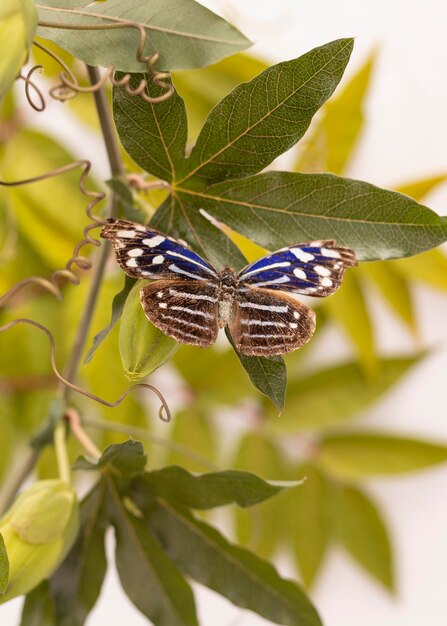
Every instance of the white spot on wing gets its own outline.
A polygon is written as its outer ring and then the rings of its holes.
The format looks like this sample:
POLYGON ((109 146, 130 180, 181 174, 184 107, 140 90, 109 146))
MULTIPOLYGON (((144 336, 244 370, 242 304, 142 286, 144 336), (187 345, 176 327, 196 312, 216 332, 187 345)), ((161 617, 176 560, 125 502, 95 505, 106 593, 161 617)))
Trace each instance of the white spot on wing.
POLYGON ((322 248, 321 251, 322 256, 330 258, 340 258, 340 256, 341 256, 339 252, 335 250, 327 248, 322 248))
POLYGON ((305 251, 300 248, 291 248, 290 250, 291 252, 296 258, 304 263, 311 261, 315 258, 314 255, 305 251))
POLYGON ((159 305, 160 308, 165 309, 166 309, 168 305, 166 305, 168 304, 164 302, 160 302, 159 305))
POLYGON ((128 251, 128 256, 131 257, 138 257, 142 255, 143 255, 144 252, 143 249, 139 248, 135 248, 128 251))
POLYGON ((124 238, 129 238, 129 239, 137 237, 136 236, 136 231, 134 230, 120 230, 116 232, 117 236, 117 237, 124 238))
POLYGON ((296 329, 298 328, 298 324, 296 323, 290 323, 289 325, 291 329, 296 329))
POLYGON ((294 315, 295 319, 299 319, 300 317, 300 313, 296 311, 294 311, 294 315))
POLYGON ((134 268, 138 267, 138 264, 136 259, 135 258, 131 258, 126 261, 126 266, 129 267, 134 268))
POLYGON ((317 265, 313 268, 315 272, 321 276, 326 277, 331 275, 331 271, 327 268, 323 266, 317 265))
POLYGON ((163 297, 163 291, 159 291, 158 293, 157 291, 157 297, 159 298, 163 297))
POLYGON ((162 264, 164 260, 164 256, 162 255, 156 255, 152 260, 152 264, 158 265, 156 264, 162 264))
POLYGON ((143 244, 147 245, 149 247, 155 247, 159 245, 165 241, 165 237, 158 235, 157 235, 150 238, 147 238, 143 239, 143 244))
POLYGON ((307 279, 306 273, 303 270, 299 268, 295 268, 294 271, 294 275, 299 278, 305 280, 307 279))
POLYGON ((333 285, 333 281, 329 278, 325 277, 321 279, 320 284, 325 287, 330 287, 333 285))

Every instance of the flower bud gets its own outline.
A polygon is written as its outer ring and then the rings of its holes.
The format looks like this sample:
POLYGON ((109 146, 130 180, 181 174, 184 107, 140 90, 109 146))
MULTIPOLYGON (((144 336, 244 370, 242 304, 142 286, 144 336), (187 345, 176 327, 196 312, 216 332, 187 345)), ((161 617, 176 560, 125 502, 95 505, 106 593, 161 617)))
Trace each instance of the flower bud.
POLYGON ((0 604, 19 595, 25 594, 51 575, 65 556, 75 540, 79 527, 77 495, 72 486, 62 480, 41 480, 20 494, 12 506, 0 521, 0 532, 3 538, 9 562, 9 580, 4 594, 0 596, 0 604))

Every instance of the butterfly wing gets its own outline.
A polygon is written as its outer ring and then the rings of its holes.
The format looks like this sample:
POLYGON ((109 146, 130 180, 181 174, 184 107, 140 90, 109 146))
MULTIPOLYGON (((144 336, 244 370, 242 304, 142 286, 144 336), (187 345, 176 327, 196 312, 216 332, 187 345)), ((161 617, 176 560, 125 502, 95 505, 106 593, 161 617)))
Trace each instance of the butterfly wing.
POLYGON ((272 292, 268 289, 246 286, 238 289, 233 308, 233 316, 229 323, 229 329, 237 349, 243 354, 250 356, 271 356, 290 352, 304 345, 311 337, 315 329, 315 315, 314 311, 288 294, 272 292))
POLYGON ((161 280, 144 286, 140 292, 141 303, 145 314, 149 320, 163 332, 180 342, 202 347, 208 347, 216 341, 218 330, 218 287, 216 283, 209 281, 181 280, 161 280))
POLYGON ((118 262, 124 271, 130 276, 136 278, 158 279, 175 278, 201 281, 213 279, 217 279, 217 274, 211 265, 197 254, 178 241, 152 228, 129 221, 117 219, 109 219, 101 231, 101 237, 109 240, 114 248, 118 262))
POLYGON ((334 241, 329 240, 297 244, 277 251, 258 260, 244 268, 238 275, 241 284, 273 290, 285 291, 305 295, 323 297, 332 294, 341 284, 345 270, 349 267, 357 265, 354 252, 347 248, 334 246, 334 241))

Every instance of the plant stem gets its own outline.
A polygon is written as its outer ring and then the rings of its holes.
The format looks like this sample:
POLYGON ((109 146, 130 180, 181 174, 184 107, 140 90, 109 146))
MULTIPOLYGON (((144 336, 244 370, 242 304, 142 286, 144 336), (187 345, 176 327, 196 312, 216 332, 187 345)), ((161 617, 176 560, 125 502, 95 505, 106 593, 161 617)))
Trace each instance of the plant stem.
MULTIPOLYGON (((66 368, 65 378, 71 382, 75 380, 87 339, 91 323, 98 298, 109 250, 108 245, 103 245, 99 253, 84 311, 80 322, 69 361, 66 368)), ((101 88, 93 94, 107 152, 112 175, 121 175, 124 170, 117 143, 109 107, 104 89, 101 88)), ((40 451, 30 448, 24 456, 20 466, 11 478, 10 485, 2 491, 1 498, 2 509, 7 509, 23 483, 32 472, 39 458, 40 451)), ((65 427, 62 416, 55 429, 54 439, 61 477, 67 474, 67 466, 63 458, 66 453, 65 427)), ((118 215, 119 198, 112 192, 109 207, 109 216, 114 217, 118 215)), ((87 66, 89 77, 91 84, 96 84, 100 77, 98 69, 93 67, 87 66)), ((56 395, 66 400, 70 390, 60 383, 56 395)))
POLYGON ((59 474, 59 478, 67 483, 71 483, 71 478, 70 463, 68 455, 66 440, 65 424, 63 420, 59 420, 54 431, 54 446, 56 455, 59 474))
MULTIPOLYGON (((90 288, 84 311, 75 340, 70 360, 64 377, 71 382, 74 382, 85 345, 99 294, 99 290, 103 277, 109 251, 109 246, 103 245, 100 252, 90 288)), ((101 128, 107 152, 112 176, 121 175, 124 170, 115 134, 109 107, 104 89, 100 89, 93 93, 101 128)), ((116 217, 118 212, 119 198, 112 192, 109 211, 109 217, 116 217)), ((101 78, 97 67, 87 66, 90 81, 93 85, 101 78)), ((69 390, 65 387, 62 394, 67 397, 69 390)))

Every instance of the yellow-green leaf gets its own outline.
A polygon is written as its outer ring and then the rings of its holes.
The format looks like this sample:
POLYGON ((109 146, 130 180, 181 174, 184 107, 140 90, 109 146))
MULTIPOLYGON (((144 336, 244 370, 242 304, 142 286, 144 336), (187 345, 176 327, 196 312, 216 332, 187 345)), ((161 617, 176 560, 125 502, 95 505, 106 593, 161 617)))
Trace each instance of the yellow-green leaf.
POLYGON ((412 298, 408 279, 396 270, 395 263, 391 262, 375 262, 361 265, 360 269, 360 273, 372 280, 388 304, 405 324, 410 328, 413 333, 416 333, 416 321, 412 298))
POLYGON ((374 377, 377 371, 377 357, 375 349, 373 327, 361 284, 356 270, 352 269, 345 274, 342 287, 324 303, 329 314, 342 328, 354 345, 359 357, 360 362, 369 376, 374 377))
POLYGON ((332 505, 332 513, 335 532, 343 546, 359 564, 387 588, 391 590, 394 588, 392 551, 387 529, 379 511, 371 500, 361 490, 351 487, 334 487, 331 493, 330 501, 332 505))
POLYGON ((194 472, 203 471, 210 468, 216 461, 216 435, 210 418, 203 414, 197 405, 176 414, 173 419, 173 428, 169 439, 174 443, 165 461, 165 465, 178 465, 194 472), (177 443, 180 447, 175 447, 177 443))
POLYGON ((305 477, 305 482, 299 487, 286 492, 280 496, 288 527, 288 532, 293 548, 293 552, 299 568, 303 582, 308 588, 312 585, 323 563, 331 535, 331 528, 328 510, 328 503, 327 482, 324 476, 317 467, 309 464, 304 466, 300 466, 297 471, 298 475, 305 477))
POLYGON ((347 165, 364 126, 364 102, 370 83, 371 75, 375 61, 375 55, 371 55, 338 96, 332 99, 324 106, 321 116, 311 127, 307 140, 305 139, 301 150, 294 166, 295 171, 310 172, 328 171, 337 174, 342 174, 347 165))
POLYGON ((366 476, 396 475, 430 467, 447 461, 447 444, 443 445, 437 443, 382 433, 361 432, 327 436, 320 442, 319 462, 332 474, 343 479, 360 479, 366 476))
MULTIPOLYGON (((277 521, 284 506, 283 493, 275 498, 246 511, 239 509, 234 510, 237 539, 252 550, 263 557, 268 558, 273 554, 281 540, 285 527, 278 527, 277 521)), ((286 478, 282 453, 274 443, 262 435, 254 433, 249 433, 240 440, 233 462, 233 468, 249 471, 269 480, 281 480, 286 478)))
POLYGON ((443 291, 447 291, 447 258, 441 250, 436 249, 424 253, 420 255, 406 259, 397 260, 393 262, 393 267, 406 278, 411 281, 418 281, 423 282, 432 287, 443 291))
POLYGON ((13 83, 20 72, 22 65, 26 62, 37 24, 37 13, 33 0, 1 0, 0 9, 0 100, 13 83))

